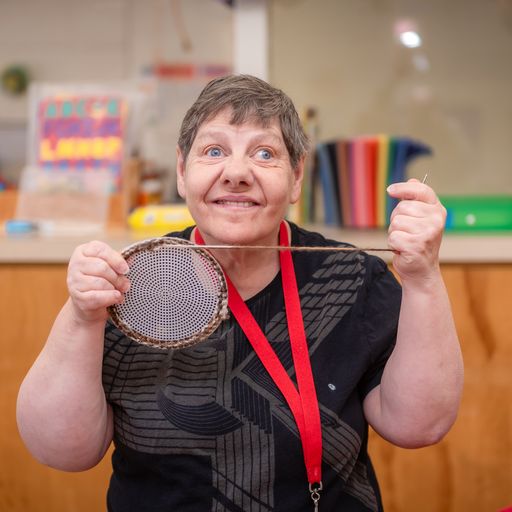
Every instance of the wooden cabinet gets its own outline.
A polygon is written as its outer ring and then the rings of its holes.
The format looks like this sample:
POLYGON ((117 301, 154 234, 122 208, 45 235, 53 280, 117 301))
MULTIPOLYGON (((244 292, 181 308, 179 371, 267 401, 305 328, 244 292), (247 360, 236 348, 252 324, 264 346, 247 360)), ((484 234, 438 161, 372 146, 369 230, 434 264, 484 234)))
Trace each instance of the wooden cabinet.
MULTIPOLYGON (((40 351, 55 317, 67 297, 66 282, 66 267, 62 265, 7 265, 0 265, 0 323, 1 327, 0 344, 0 374, 2 378, 0 395, 0 511, 11 512, 98 512, 106 510, 105 497, 110 471, 110 462, 107 456, 94 470, 81 473, 67 473, 54 470, 40 464, 32 458, 24 446, 18 434, 15 418, 16 397, 21 381, 40 351)), ((46 390, 40 389, 42 395, 46 390)))
POLYGON ((443 441, 437 445, 417 450, 406 450, 393 447, 374 434, 371 438, 371 451, 382 490, 386 512, 463 512, 470 511, 495 512, 512 503, 512 265, 455 264, 442 266, 443 274, 450 296, 465 361, 465 388, 458 418, 453 428, 443 441))
MULTIPOLYGON (((443 264, 443 272, 450 294, 465 359, 466 375, 465 391, 457 423, 445 439, 438 445, 417 450, 404 450, 392 446, 372 433, 370 440, 370 448, 381 486, 386 512, 450 512, 483 511, 496 512, 512 502, 512 265, 443 264)), ((38 464, 25 449, 18 435, 15 420, 15 400, 20 383, 43 344, 55 316, 66 298, 65 265, 21 264, 2 264, 0 268, 0 308, 1 342, 0 373, 2 380, 0 391, 0 511, 17 512, 93 512, 106 510, 105 495, 110 473, 109 455, 95 469, 82 473, 66 473, 53 470, 38 464)))

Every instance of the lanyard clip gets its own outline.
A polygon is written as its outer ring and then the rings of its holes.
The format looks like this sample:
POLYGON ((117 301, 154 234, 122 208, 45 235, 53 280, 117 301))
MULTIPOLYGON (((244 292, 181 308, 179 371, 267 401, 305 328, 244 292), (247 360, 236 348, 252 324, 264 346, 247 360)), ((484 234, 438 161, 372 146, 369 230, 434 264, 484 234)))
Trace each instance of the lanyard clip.
POLYGON ((314 511, 316 512, 320 509, 318 503, 320 499, 320 492, 323 488, 322 482, 320 481, 321 482, 309 483, 309 490, 314 506, 314 511))

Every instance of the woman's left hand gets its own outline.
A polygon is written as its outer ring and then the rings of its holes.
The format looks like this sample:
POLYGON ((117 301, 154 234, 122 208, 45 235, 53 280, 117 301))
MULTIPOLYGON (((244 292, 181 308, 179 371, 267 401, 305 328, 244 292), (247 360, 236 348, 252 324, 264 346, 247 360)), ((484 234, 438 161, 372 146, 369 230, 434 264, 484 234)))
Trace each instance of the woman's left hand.
POLYGON ((428 279, 434 274, 439 274, 439 251, 446 219, 446 211, 431 187, 415 179, 411 179, 406 182, 393 184, 388 187, 389 195, 400 200, 391 215, 388 233, 388 246, 395 251, 393 259, 393 265, 403 283, 409 281, 428 279))
POLYGON ((364 399, 364 408, 367 420, 380 435, 392 443, 405 448, 417 448, 438 442, 449 430, 456 418, 463 386, 463 361, 449 299, 439 266, 439 251, 447 212, 431 188, 417 180, 410 180, 404 183, 398 183, 388 187, 389 195, 401 200, 391 215, 388 243, 395 252, 393 263, 402 285, 402 298, 395 346, 385 366, 380 385, 375 387, 364 399))

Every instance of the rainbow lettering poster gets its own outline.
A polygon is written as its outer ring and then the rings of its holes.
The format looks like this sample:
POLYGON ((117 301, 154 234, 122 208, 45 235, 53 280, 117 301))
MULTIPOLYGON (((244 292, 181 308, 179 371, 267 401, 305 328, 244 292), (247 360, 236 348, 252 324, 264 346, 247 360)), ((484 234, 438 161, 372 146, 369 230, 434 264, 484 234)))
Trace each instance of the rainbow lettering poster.
POLYGON ((60 170, 70 172, 90 172, 108 170, 112 177, 113 189, 119 189, 121 180, 123 160, 127 150, 126 143, 127 122, 129 106, 128 99, 121 94, 103 94, 91 92, 73 92, 40 96, 34 110, 35 131, 32 149, 34 152, 32 162, 43 170, 60 170))

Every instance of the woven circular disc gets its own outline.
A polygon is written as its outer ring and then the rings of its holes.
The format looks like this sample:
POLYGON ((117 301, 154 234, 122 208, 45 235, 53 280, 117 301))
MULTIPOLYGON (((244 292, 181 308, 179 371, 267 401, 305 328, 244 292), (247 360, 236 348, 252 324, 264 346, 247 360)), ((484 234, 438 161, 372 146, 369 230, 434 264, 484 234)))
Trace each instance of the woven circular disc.
POLYGON ((226 280, 222 268, 207 250, 185 247, 193 244, 186 240, 170 237, 161 237, 136 243, 125 249, 122 253, 130 268, 128 275, 131 285, 129 290, 125 295, 124 303, 112 305, 108 309, 113 322, 123 333, 140 343, 160 348, 182 348, 194 345, 210 336, 222 321, 228 317, 226 280))

